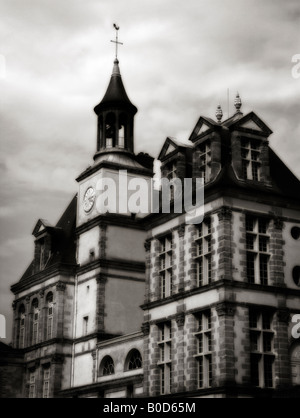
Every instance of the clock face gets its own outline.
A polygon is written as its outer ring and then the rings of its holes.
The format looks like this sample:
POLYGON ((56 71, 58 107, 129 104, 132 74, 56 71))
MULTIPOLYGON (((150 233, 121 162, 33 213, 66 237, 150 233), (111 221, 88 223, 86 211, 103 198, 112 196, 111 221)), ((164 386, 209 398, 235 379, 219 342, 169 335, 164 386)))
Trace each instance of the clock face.
POLYGON ((95 198, 95 189, 94 191, 93 187, 89 187, 86 191, 83 200, 83 208, 85 212, 89 212, 92 208, 94 204, 95 198))

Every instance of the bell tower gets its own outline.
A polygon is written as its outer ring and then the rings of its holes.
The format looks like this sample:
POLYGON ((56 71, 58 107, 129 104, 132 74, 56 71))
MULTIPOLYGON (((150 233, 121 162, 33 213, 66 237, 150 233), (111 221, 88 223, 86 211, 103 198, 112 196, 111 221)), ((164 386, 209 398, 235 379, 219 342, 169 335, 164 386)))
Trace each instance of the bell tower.
POLYGON ((128 97, 122 81, 119 65, 119 61, 117 57, 117 50, 118 44, 122 44, 118 40, 118 33, 119 27, 115 25, 116 33, 116 40, 111 42, 116 43, 116 56, 114 62, 111 78, 106 92, 102 100, 94 109, 98 118, 97 133, 97 150, 94 159, 96 162, 100 155, 113 152, 134 153, 134 116, 138 109, 132 104, 128 97))

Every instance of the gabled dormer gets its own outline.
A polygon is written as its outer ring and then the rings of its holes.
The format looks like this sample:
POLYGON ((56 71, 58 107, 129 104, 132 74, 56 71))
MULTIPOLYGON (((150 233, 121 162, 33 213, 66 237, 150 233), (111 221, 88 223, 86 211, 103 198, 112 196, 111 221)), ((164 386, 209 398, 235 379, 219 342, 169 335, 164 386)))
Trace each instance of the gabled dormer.
POLYGON ((229 129, 231 137, 231 144, 232 166, 236 175, 239 180, 267 185, 270 185, 269 143, 268 138, 272 133, 271 129, 253 112, 244 115, 240 112, 241 102, 239 97, 239 104, 236 114, 222 124, 229 129))
POLYGON ((191 177, 192 172, 191 168, 192 164, 192 148, 190 145, 181 143, 174 138, 167 137, 159 155, 157 160, 161 161, 161 177, 170 180, 177 178, 182 180, 185 178, 191 177))
POLYGON ((34 264, 34 273, 41 271, 46 268, 49 261, 54 252, 60 237, 62 236, 62 229, 57 227, 52 226, 47 220, 39 219, 33 230, 32 234, 35 238, 34 264))
POLYGON ((204 178, 204 183, 208 183, 216 178, 221 169, 221 152, 222 144, 221 135, 222 129, 219 123, 209 118, 201 116, 191 134, 189 140, 194 143, 193 152, 193 178, 204 178))

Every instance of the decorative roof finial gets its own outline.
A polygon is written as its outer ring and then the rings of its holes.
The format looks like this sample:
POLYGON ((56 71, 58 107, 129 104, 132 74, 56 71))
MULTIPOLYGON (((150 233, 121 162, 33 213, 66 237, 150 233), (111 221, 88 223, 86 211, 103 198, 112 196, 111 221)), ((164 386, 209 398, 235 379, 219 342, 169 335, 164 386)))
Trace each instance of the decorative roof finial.
POLYGON ((217 107, 216 114, 215 113, 218 123, 221 123, 221 120, 223 116, 223 112, 220 103, 217 107))
POLYGON ((118 44, 123 45, 123 43, 119 42, 118 39, 118 32, 120 28, 117 24, 114 23, 113 26, 115 28, 116 32, 116 40, 112 40, 110 41, 116 44, 116 45, 115 61, 117 61, 118 55, 118 44))
POLYGON ((234 101, 234 105, 236 109, 236 113, 241 113, 240 111, 241 105, 242 107, 242 102, 238 92, 237 91, 236 97, 234 101))

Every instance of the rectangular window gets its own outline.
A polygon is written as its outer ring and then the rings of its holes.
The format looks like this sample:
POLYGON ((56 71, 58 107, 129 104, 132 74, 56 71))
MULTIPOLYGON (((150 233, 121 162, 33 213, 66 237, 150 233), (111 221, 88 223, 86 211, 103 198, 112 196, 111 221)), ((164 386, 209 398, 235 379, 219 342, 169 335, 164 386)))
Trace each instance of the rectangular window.
POLYGON ((260 156, 259 145, 257 141, 253 140, 242 140, 241 145, 242 170, 242 176, 244 179, 248 179, 256 181, 260 181, 260 165, 261 167, 260 156))
POLYGON ((196 262, 196 266, 197 286, 202 286, 206 284, 210 284, 212 279, 212 258, 211 251, 212 253, 211 234, 211 219, 207 219, 200 224, 196 226, 196 234, 195 238, 196 252, 195 260, 196 262))
POLYGON ((47 325, 47 339, 51 339, 52 338, 53 324, 53 316, 49 316, 48 318, 47 325))
POLYGON ((166 322, 158 326, 159 330, 159 339, 158 344, 160 355, 159 363, 158 363, 160 371, 160 389, 161 394, 167 394, 171 392, 172 386, 172 365, 171 361, 172 357, 172 331, 170 322, 166 322))
POLYGON ((194 334, 197 340, 197 349, 196 356, 198 367, 198 388, 212 387, 212 338, 211 319, 211 315, 210 311, 206 311, 200 313, 196 315, 197 323, 197 330, 194 334))
POLYGON ((38 342, 38 322, 34 322, 33 325, 33 339, 32 343, 35 344, 39 343, 38 342))
POLYGON ((50 368, 45 368, 43 374, 43 398, 49 398, 50 382, 50 368))
POLYGON ((261 312, 254 310, 250 310, 249 315, 250 340, 251 360, 251 379, 253 385, 259 387, 272 388, 274 384, 274 374, 273 369, 275 356, 273 350, 274 331, 273 330, 273 314, 269 312, 261 312))
POLYGON ((35 398, 35 376, 36 372, 35 371, 31 371, 29 375, 29 398, 35 398))
POLYGON ((172 236, 170 235, 160 240, 160 251, 159 255, 160 269, 160 290, 161 298, 169 297, 172 293, 172 267, 173 263, 172 250, 172 236))
POLYGON ((88 334, 88 325, 89 317, 87 316, 83 318, 83 334, 84 336, 88 334))
POLYGON ((211 149, 210 144, 211 143, 207 142, 205 143, 200 145, 199 148, 199 161, 201 176, 204 180, 204 184, 210 181, 211 173, 211 149))
POLYGON ((269 251, 269 243, 270 237, 268 233, 268 221, 263 218, 257 218, 250 215, 246 215, 246 235, 247 267, 246 265, 248 282, 253 284, 255 283, 264 285, 268 285, 268 269, 270 256, 269 251))

